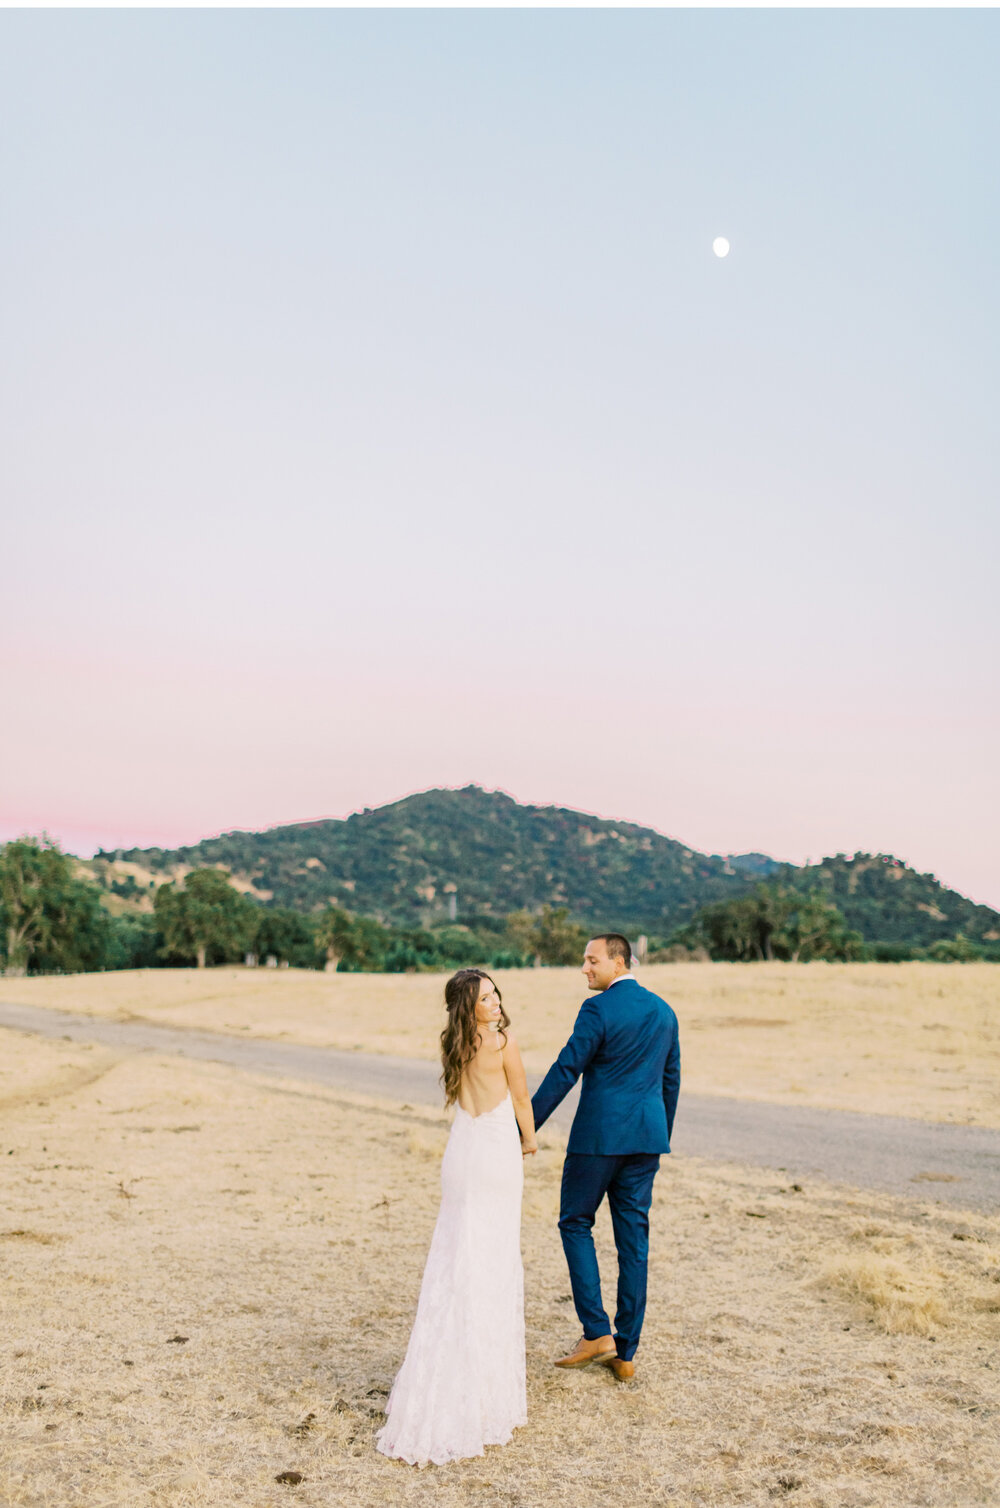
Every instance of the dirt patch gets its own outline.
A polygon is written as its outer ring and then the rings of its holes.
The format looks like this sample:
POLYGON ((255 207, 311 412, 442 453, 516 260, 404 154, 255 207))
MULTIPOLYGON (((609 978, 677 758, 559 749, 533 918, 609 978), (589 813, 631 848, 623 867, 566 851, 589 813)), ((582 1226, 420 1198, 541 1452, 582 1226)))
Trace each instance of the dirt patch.
POLYGON ((121 1054, 90 1045, 50 1043, 44 1056, 37 1052, 37 1038, 29 1034, 0 1028, 0 1112, 13 1110, 19 1106, 66 1097, 97 1082, 121 1060, 121 1054))
POLYGON ((0 1231, 0 1241, 22 1241, 44 1245, 50 1245, 57 1241, 67 1239, 67 1237, 28 1229, 9 1229, 0 1231))
POLYGON ((691 1024, 699 1029, 716 1028, 775 1028, 786 1027, 791 1024, 787 1018, 770 1018, 746 1016, 719 1016, 715 1017, 707 1016, 691 1024))

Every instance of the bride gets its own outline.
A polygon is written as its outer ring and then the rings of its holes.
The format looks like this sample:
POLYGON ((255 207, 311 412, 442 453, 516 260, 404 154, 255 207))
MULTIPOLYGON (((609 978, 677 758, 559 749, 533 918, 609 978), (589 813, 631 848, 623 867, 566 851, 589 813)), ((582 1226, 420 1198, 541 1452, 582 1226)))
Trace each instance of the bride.
POLYGON ((478 969, 462 969, 449 980, 444 991, 449 1020, 441 1036, 445 1102, 457 1105, 441 1168, 442 1199, 421 1284, 416 1316, 405 1357, 386 1404, 388 1421, 377 1436, 377 1450, 411 1464, 442 1463, 483 1454, 485 1445, 508 1443, 514 1428, 526 1423, 525 1349, 520 1228, 524 1156, 537 1152, 532 1108, 520 1054, 494 980, 478 969))

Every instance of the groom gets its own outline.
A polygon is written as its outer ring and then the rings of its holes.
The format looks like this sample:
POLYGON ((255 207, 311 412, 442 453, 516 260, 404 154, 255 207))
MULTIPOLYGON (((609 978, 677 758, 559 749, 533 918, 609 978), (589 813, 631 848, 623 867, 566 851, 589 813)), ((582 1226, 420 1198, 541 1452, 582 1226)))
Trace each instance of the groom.
POLYGON ((536 1130, 542 1126, 582 1073, 583 1083, 563 1169, 559 1226, 570 1274, 574 1304, 584 1332, 574 1351, 554 1363, 563 1367, 580 1367, 599 1360, 622 1381, 632 1377, 646 1300, 649 1211, 660 1154, 668 1152, 681 1079, 677 1018, 668 1004, 641 986, 631 972, 631 946, 624 936, 608 932, 588 941, 582 969, 594 997, 583 1002, 570 1038, 532 1099, 536 1130), (599 1272, 592 1232, 596 1211, 607 1193, 620 1267, 614 1337, 602 1302, 599 1272))

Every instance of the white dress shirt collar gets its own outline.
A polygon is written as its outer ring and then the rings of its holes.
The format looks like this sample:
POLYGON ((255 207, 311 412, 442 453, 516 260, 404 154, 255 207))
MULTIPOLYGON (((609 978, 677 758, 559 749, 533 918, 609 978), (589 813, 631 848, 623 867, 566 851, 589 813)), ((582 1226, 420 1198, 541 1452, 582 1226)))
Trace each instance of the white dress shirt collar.
POLYGON ((605 990, 609 989, 618 983, 627 980, 634 980, 635 976, 630 972, 618 976, 609 983, 605 990))

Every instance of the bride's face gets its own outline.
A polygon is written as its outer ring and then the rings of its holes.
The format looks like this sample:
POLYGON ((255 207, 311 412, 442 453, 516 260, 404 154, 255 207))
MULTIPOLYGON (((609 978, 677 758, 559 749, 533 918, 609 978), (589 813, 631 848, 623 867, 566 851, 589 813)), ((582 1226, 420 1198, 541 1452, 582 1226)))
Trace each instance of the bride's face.
POLYGON ((476 1004, 476 1018, 477 1024, 484 1025, 498 1021, 501 1016, 501 1008, 500 999, 495 986, 491 980, 484 979, 480 981, 480 989, 476 1004))

